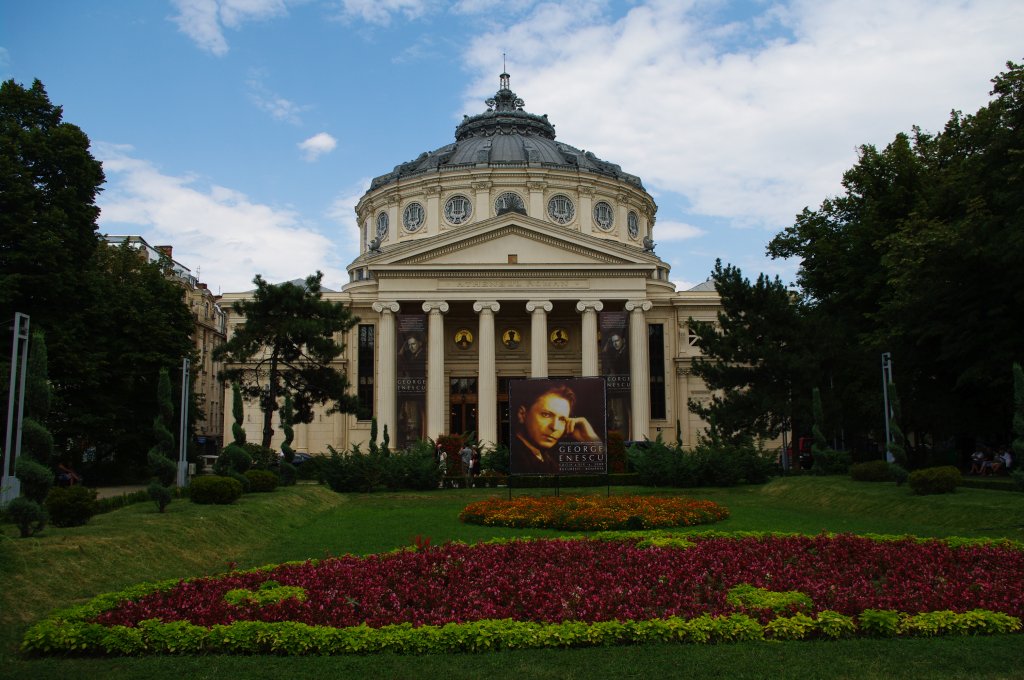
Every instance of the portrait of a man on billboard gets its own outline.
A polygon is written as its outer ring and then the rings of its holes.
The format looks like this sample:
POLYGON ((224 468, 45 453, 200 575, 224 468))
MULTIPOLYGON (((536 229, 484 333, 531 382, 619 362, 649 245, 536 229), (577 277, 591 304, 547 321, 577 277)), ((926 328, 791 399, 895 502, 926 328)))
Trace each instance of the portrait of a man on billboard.
POLYGON ((510 473, 514 475, 545 474, 604 474, 607 470, 605 404, 604 380, 600 378, 572 378, 568 379, 528 379, 511 381, 509 397, 513 431, 510 447, 510 473))

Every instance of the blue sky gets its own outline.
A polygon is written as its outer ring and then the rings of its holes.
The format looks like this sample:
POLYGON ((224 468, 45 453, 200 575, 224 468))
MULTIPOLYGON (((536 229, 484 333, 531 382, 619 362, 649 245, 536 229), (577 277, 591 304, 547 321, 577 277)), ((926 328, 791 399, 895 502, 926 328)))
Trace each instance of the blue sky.
POLYGON ((69 121, 84 128, 105 168, 107 183, 101 197, 101 232, 141 234, 152 244, 174 244, 175 257, 218 292, 248 290, 255 273, 277 282, 324 270, 327 287, 339 289, 359 244, 352 209, 375 175, 449 142, 462 115, 479 113, 497 86, 504 52, 513 88, 533 113, 547 113, 562 141, 596 154, 641 177, 659 205, 654 237, 677 285, 684 288, 705 280, 718 257, 753 277, 763 271, 793 281, 796 263, 765 259, 764 245, 802 209, 839 192, 842 172, 855 163, 858 144, 883 144, 915 124, 937 132, 954 108, 971 113, 989 100, 990 78, 1024 56, 1024 4, 1017 0, 701 1, 359 0, 6 0, 0 4, 0 77, 28 85, 37 77, 69 121))

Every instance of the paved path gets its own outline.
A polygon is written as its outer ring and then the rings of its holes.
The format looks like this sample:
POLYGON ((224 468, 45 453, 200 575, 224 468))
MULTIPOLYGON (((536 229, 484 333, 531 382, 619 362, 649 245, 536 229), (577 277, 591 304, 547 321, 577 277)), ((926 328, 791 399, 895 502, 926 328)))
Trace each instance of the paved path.
POLYGON ((147 489, 145 485, 126 485, 124 486, 100 487, 96 489, 98 499, 120 496, 126 494, 147 489))

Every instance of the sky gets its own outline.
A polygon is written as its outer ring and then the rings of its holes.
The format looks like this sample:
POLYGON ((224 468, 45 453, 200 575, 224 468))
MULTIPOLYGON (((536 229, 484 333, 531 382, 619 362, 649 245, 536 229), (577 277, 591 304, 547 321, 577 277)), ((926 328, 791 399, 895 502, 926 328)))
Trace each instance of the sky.
POLYGON ((681 290, 707 280, 717 257, 754 279, 761 272, 793 282, 798 262, 767 259, 764 247, 802 211, 842 192, 842 173, 854 165, 863 143, 882 147, 913 126, 940 132, 953 109, 971 114, 990 100, 991 78, 1024 56, 1024 3, 1019 0, 676 0, 597 1, 465 0, 5 0, 0 3, 0 78, 28 85, 39 78, 67 121, 84 129, 106 174, 98 226, 103 234, 140 234, 152 245, 174 245, 174 257, 218 293, 250 290, 256 273, 276 283, 323 271, 325 287, 337 290, 349 279, 344 268, 359 254, 354 206, 376 175, 454 140, 454 129, 463 116, 482 112, 504 66, 527 111, 550 116, 559 140, 613 162, 640 178, 659 206, 654 232, 657 254, 672 267, 671 278, 681 290))

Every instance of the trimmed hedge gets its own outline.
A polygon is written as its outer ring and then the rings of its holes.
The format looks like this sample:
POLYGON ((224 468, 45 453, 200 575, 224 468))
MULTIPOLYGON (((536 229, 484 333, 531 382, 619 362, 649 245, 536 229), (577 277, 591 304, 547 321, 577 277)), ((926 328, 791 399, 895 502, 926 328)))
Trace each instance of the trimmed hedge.
POLYGON ((893 611, 866 610, 857 618, 826 610, 813 617, 801 613, 776 618, 763 625, 746 614, 626 621, 539 623, 508 620, 487 620, 456 624, 414 626, 408 623, 374 628, 363 625, 339 629, 291 622, 242 621, 207 628, 180 621, 165 623, 155 620, 141 621, 137 627, 109 627, 85 622, 87 606, 42 622, 27 630, 20 650, 27 655, 66 654, 103 654, 112 655, 228 653, 233 654, 317 655, 360 654, 387 652, 409 654, 482 652, 515 649, 564 648, 673 642, 677 643, 710 644, 747 641, 837 639, 857 636, 882 637, 1001 634, 1021 631, 1021 620, 1013 616, 984 610, 964 612, 941 611, 910 615, 893 611))
POLYGON ((851 477, 854 481, 873 482, 883 482, 892 481, 892 477, 890 467, 888 462, 884 460, 875 460, 872 461, 854 464, 850 466, 849 471, 851 477))
POLYGON ((237 480, 229 477, 213 476, 204 476, 193 479, 189 488, 189 494, 192 502, 199 504, 232 504, 242 496, 242 484, 237 480))
POLYGON ((277 475, 272 472, 265 470, 247 470, 244 474, 250 485, 249 491, 254 492, 270 492, 275 490, 279 484, 279 479, 277 475))
POLYGON ((941 466, 939 467, 925 468, 911 472, 908 479, 908 483, 915 494, 920 495, 930 495, 948 493, 953 493, 963 480, 961 473, 955 466, 941 466))
POLYGON ((55 487, 50 490, 46 500, 46 509, 52 524, 57 527, 70 527, 86 525, 97 512, 96 497, 97 492, 93 489, 82 486, 72 486, 68 487, 55 487))

